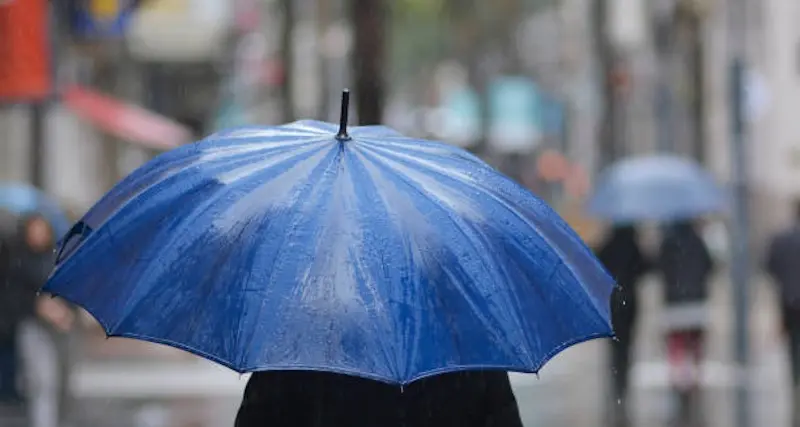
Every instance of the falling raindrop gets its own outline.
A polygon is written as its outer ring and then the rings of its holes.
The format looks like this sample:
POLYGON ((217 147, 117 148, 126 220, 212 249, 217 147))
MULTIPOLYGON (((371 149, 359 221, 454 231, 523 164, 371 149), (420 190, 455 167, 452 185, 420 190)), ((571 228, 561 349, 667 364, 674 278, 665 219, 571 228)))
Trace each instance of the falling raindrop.
POLYGON ((617 399, 616 403, 618 404, 616 405, 621 405, 622 403, 622 399, 617 399))

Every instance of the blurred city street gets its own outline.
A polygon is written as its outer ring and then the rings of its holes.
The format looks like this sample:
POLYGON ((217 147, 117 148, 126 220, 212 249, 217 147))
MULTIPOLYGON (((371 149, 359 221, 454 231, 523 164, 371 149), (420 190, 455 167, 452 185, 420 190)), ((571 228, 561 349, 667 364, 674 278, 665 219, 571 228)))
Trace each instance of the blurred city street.
MULTIPOLYGON (((0 427, 12 416, 22 419, 20 402, 40 404, 44 420, 24 427, 219 427, 232 425, 249 377, 172 347, 108 336, 101 325, 154 330, 127 334, 189 349, 231 367, 248 358, 236 352, 243 330, 219 332, 251 304, 262 308, 278 300, 235 286, 252 278, 252 287, 313 286, 307 274, 298 280, 255 280, 252 271, 282 271, 286 260, 261 256, 317 250, 308 263, 346 252, 398 224, 398 241, 407 246, 430 239, 408 239, 406 210, 375 227, 375 212, 293 235, 262 240, 263 227, 233 231, 239 224, 274 223, 296 203, 287 190, 301 187, 332 195, 316 185, 265 184, 268 168, 286 167, 300 181, 317 171, 286 149, 286 160, 243 167, 257 158, 262 130, 303 134, 318 120, 339 125, 336 142, 348 141, 347 126, 385 125, 416 142, 434 140, 468 151, 496 169, 497 184, 471 193, 477 175, 471 163, 462 174, 450 163, 430 176, 417 196, 448 214, 442 218, 425 211, 416 219, 436 234, 464 213, 455 207, 503 205, 474 227, 482 237, 489 223, 505 232, 477 245, 462 229, 449 235, 446 245, 478 251, 495 263, 549 269, 540 249, 562 261, 554 271, 575 261, 540 228, 563 217, 580 238, 563 239, 583 256, 581 265, 600 272, 587 245, 624 289, 640 291, 629 407, 633 427, 671 427, 678 406, 671 391, 662 321, 662 279, 643 271, 675 272, 698 258, 718 260, 711 285, 711 323, 702 375, 704 427, 790 427, 789 355, 779 324, 778 296, 761 265, 775 231, 796 232, 797 250, 782 250, 784 288, 796 286, 800 231, 800 123, 794 116, 799 97, 797 0, 505 0, 492 2, 445 0, 0 0, 0 185, 9 195, 0 203, 0 427), (239 161, 216 153, 169 161, 145 174, 150 180, 104 197, 127 176, 167 151, 245 141, 232 127, 261 126, 239 161), (654 251, 688 217, 702 249, 667 267, 654 251), (618 230, 627 228, 633 244, 614 253, 630 253, 645 241, 646 263, 621 254, 617 272, 600 254, 618 230), (510 181, 521 184, 520 198, 537 198, 534 222, 504 197, 483 198, 510 181), (92 236, 100 236, 82 270, 70 266, 57 289, 44 287, 92 236), (463 187, 443 198, 427 191, 450 172, 463 187), (737 385, 747 384, 751 421, 737 420, 737 385), (736 360, 750 346, 750 371, 740 373, 736 360), (355 245, 318 237, 331 235, 362 239, 355 245), (208 308, 219 295, 242 301, 208 308), (271 191, 243 201, 240 197, 267 186, 271 191), (499 256, 501 242, 520 254, 499 256), (194 294, 208 312, 191 308, 194 294), (144 305, 145 296, 170 303, 144 305), (216 243, 199 246, 213 230, 216 243), (221 271, 249 275, 220 279, 221 271), (528 247, 530 235, 545 243, 528 247), (92 317, 102 307, 105 323, 92 317), (156 264, 166 258, 175 271, 156 264), (504 228, 524 218, 521 228, 504 228), (159 192, 160 200, 141 200, 159 192)), ((569 348, 547 363, 538 375, 510 374, 526 427, 611 427, 608 414, 624 405, 612 400, 609 341, 593 341, 569 348)), ((607 320, 582 322, 603 312, 575 299, 576 292, 593 300, 612 284, 606 274, 567 276, 578 291, 565 293, 577 312, 544 305, 570 322, 553 322, 544 310, 519 309, 530 325, 608 328, 607 320)), ((518 323, 497 334, 526 336, 525 363, 550 353, 518 323)), ((525 271, 523 279, 463 280, 469 286, 541 280, 549 292, 553 276, 525 271)), ((394 255, 372 262, 400 278, 416 277, 394 255)), ((698 291, 690 305, 704 300, 708 269, 689 287, 683 278, 666 282, 698 291)), ((340 198, 331 197, 307 212, 351 215, 356 207, 322 209, 340 198)), ((409 249, 440 267, 450 262, 429 247, 409 249)), ((797 309, 796 347, 800 347, 800 286, 796 305, 783 289, 783 306, 797 309)), ((289 349, 258 329, 262 347, 289 349)), ((372 201, 373 194, 361 188, 367 178, 354 183, 352 192, 372 201)), ((318 316, 294 329, 307 345, 307 328, 318 316)), ((265 357, 252 342, 237 351, 265 357)), ((330 262, 346 270, 360 264, 349 259, 330 262)), ((285 327, 278 317, 259 327, 285 327)), ((419 339, 439 351, 440 339, 419 339)), ((559 335, 552 343, 574 342, 559 335)), ((295 233, 295 219, 284 228, 295 233)), ((676 252, 689 253, 681 241, 676 252)))

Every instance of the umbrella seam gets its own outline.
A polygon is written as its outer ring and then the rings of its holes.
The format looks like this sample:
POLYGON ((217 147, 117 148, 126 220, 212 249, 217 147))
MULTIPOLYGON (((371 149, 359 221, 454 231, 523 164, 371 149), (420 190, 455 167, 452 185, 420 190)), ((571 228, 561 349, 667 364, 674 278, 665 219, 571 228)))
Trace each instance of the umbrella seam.
MULTIPOLYGON (((416 182, 401 174, 396 175, 416 192, 424 196, 440 209, 459 231, 464 235, 469 235, 464 230, 465 227, 469 228, 467 224, 463 224, 463 220, 453 216, 449 206, 445 206, 436 196, 429 193, 419 186, 416 182)), ((490 267, 483 257, 478 257, 485 271, 488 273, 498 270, 490 267)), ((467 239, 473 249, 478 254, 482 252, 475 244, 472 239, 467 239)), ((381 161, 379 154, 373 152, 373 161, 377 161, 381 163, 385 163, 385 161, 381 161)), ((533 358, 526 347, 525 352, 529 361, 532 363, 533 358)), ((471 307, 475 304, 471 302, 468 302, 471 307)), ((481 319, 482 323, 486 323, 485 319, 481 319)), ((392 160, 396 162, 398 160, 392 160)))

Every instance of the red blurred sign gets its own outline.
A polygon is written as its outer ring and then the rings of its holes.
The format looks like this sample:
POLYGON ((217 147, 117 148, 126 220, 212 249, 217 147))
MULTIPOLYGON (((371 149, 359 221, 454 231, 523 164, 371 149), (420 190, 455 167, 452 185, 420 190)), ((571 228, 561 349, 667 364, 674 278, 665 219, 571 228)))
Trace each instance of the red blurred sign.
POLYGON ((49 18, 48 7, 48 0, 0 0, 0 101, 8 100, 15 101, 32 101, 44 99, 50 95, 52 87, 50 48, 48 25, 49 18))
POLYGON ((66 88, 61 96, 65 105, 78 116, 90 122, 99 128, 115 136, 146 147, 151 149, 162 150, 169 150, 192 140, 192 134, 190 129, 176 121, 132 104, 125 103, 90 89, 75 85, 66 88))
POLYGON ((570 166, 569 162, 560 152, 550 149, 546 149, 537 157, 537 171, 540 178, 548 182, 555 182, 564 179, 568 174, 570 166))

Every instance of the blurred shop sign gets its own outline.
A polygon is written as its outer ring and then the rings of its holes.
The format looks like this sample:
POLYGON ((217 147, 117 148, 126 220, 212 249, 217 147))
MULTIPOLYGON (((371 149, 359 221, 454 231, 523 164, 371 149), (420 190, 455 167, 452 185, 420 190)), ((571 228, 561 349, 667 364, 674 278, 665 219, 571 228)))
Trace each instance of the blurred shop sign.
POLYGON ((474 146, 480 136, 481 129, 480 128, 481 112, 479 95, 472 89, 468 87, 464 87, 445 95, 441 130, 441 134, 436 136, 463 148, 474 146))
POLYGON ((203 62, 217 60, 225 52, 228 33, 233 23, 233 2, 229 0, 147 0, 142 3, 138 11, 132 18, 129 30, 126 35, 128 47, 133 57, 138 60, 164 63, 177 62, 203 62))
MULTIPOLYGON (((540 145, 543 137, 561 138, 564 130, 565 116, 563 104, 555 98, 544 92, 531 80, 525 77, 501 77, 491 82, 488 88, 488 141, 497 153, 523 153, 531 151, 540 145)), ((466 148, 474 146, 481 136, 481 124, 483 108, 480 95, 462 81, 443 91, 441 106, 435 110, 432 119, 437 125, 429 127, 436 138, 440 138, 455 145, 466 148)))
POLYGON ((52 88, 52 74, 48 25, 48 0, 16 0, 0 3, 0 103, 5 102, 33 101, 42 100, 50 95, 52 88))
POLYGON ((215 113, 213 129, 216 131, 224 129, 246 125, 248 122, 248 116, 245 109, 232 93, 226 95, 221 105, 215 113))
POLYGON ((481 100, 479 95, 469 84, 467 72, 463 65, 456 62, 447 61, 440 64, 434 74, 434 83, 440 95, 440 106, 427 112, 425 116, 426 130, 435 137, 460 147, 465 148, 473 147, 481 137, 481 100))
POLYGON ((136 5, 137 0, 69 0, 70 20, 71 33, 78 38, 85 39, 96 39, 121 38, 127 29, 136 5))
POLYGON ((538 155, 536 163, 536 175, 541 179, 547 182, 556 182, 566 180, 570 171, 571 165, 568 159, 562 154, 556 150, 550 149, 545 149, 538 155))
POLYGON ((537 85, 529 79, 524 77, 501 77, 491 82, 488 89, 489 118, 490 122, 489 131, 489 141, 493 149, 502 153, 518 153, 529 152, 539 145, 542 135, 541 122, 541 96, 537 85))
POLYGON ((168 118, 134 105, 123 102, 87 88, 76 85, 66 87, 62 95, 62 99, 67 108, 79 117, 88 121, 95 126, 115 136, 150 149, 159 150, 168 150, 192 141, 192 131, 185 126, 168 118))

